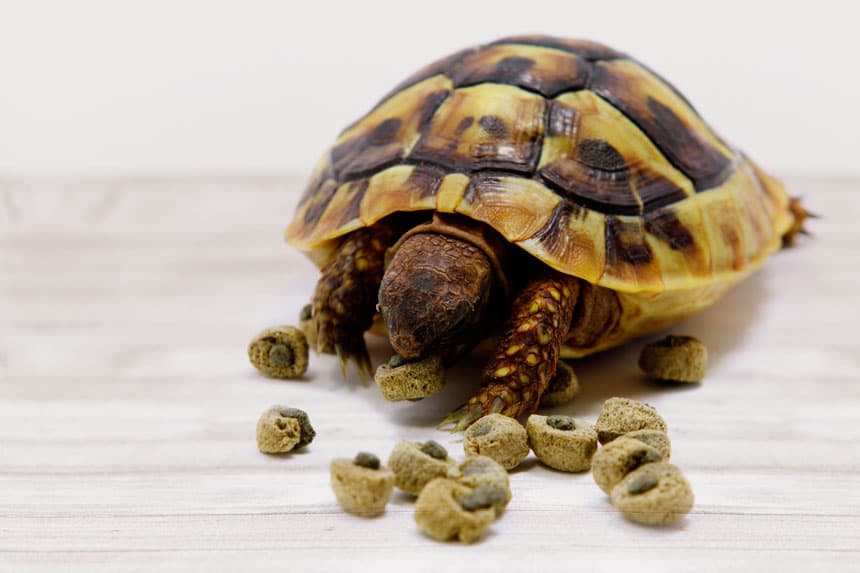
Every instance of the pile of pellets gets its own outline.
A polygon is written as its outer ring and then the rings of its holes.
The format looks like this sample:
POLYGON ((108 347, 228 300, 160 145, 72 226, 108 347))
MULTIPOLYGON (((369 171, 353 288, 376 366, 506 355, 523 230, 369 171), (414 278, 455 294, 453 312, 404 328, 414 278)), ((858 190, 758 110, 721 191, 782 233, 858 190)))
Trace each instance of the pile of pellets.
POLYGON ((448 455, 447 450, 435 441, 415 442, 400 440, 389 455, 387 467, 382 466, 379 457, 362 451, 352 459, 338 458, 332 461, 330 471, 330 482, 337 501, 345 511, 364 517, 375 517, 383 513, 395 487, 415 498, 414 521, 428 536, 443 541, 455 539, 468 544, 480 539, 493 521, 500 517, 511 498, 511 492, 507 471, 487 456, 475 456, 459 462, 448 455))
MULTIPOLYGON (((353 458, 336 458, 330 464, 330 484, 338 502, 345 511, 366 518, 382 515, 395 487, 415 498, 414 522, 430 537, 443 541, 456 539, 467 544, 479 540, 492 523, 501 516, 512 497, 508 471, 518 467, 532 450, 540 462, 549 467, 564 472, 591 472, 596 485, 609 496, 614 506, 628 519, 642 524, 663 525, 678 521, 691 510, 694 500, 692 489, 680 470, 669 462, 671 446, 665 421, 651 406, 631 399, 615 397, 605 401, 595 426, 574 417, 530 415, 525 428, 517 420, 494 413, 477 421, 466 430, 463 443, 466 460, 459 461, 450 456, 446 449, 435 441, 417 442, 402 440, 395 445, 384 467, 376 454, 360 452, 353 458)), ((257 427, 257 446, 263 453, 282 453, 310 444, 315 434, 307 414, 297 408, 273 406, 261 414, 257 427)))
MULTIPOLYGON (((344 511, 367 518, 383 514, 395 488, 415 498, 414 521, 425 534, 441 541, 456 539, 469 544, 482 538, 492 523, 502 515, 512 496, 508 474, 532 452, 543 465, 562 472, 591 472, 595 482, 625 518, 648 525, 665 525, 678 521, 691 510, 695 499, 689 483, 677 467, 669 463, 671 448, 665 421, 652 406, 619 396, 605 401, 595 424, 569 416, 532 414, 524 426, 514 419, 497 413, 480 418, 466 429, 463 442, 465 460, 457 461, 437 442, 398 441, 384 466, 376 454, 360 452, 351 458, 335 458, 330 465, 330 486, 344 511)), ((303 309, 300 328, 285 326, 267 329, 251 341, 248 351, 251 362, 266 376, 277 378, 301 378, 307 369, 310 328, 309 309, 303 309)), ((644 347, 639 366, 650 377, 678 382, 699 382, 703 376, 708 353, 695 338, 674 336, 644 347)), ((262 413, 257 424, 257 447, 263 454, 283 454, 308 445, 316 436, 306 412, 296 408, 275 405, 262 413)), ((435 361, 405 363, 396 360, 378 368, 376 379, 384 396, 391 400, 418 400, 441 390, 445 370, 435 361)), ((570 401, 580 389, 572 368, 559 361, 558 370, 540 404, 546 408, 570 401)))

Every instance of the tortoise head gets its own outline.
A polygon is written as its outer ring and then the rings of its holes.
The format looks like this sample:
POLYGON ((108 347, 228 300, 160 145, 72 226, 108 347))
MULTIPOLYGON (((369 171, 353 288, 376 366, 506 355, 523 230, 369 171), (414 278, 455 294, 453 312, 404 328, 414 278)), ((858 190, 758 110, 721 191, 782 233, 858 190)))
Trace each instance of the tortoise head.
POLYGON ((449 357, 469 348, 480 339, 485 325, 493 281, 493 268, 487 256, 471 242, 436 232, 424 232, 408 236, 399 246, 384 275, 379 292, 379 306, 388 330, 391 344, 397 354, 408 360, 418 359, 432 354, 449 357))

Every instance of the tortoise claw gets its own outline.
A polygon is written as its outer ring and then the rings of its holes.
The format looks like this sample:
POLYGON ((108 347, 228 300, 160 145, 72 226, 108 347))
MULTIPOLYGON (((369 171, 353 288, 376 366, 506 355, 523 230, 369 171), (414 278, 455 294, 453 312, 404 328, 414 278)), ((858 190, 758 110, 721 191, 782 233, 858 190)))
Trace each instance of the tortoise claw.
POLYGON ((507 406, 507 405, 501 397, 495 397, 491 405, 489 413, 493 414, 502 412, 507 406))
POLYGON ((314 343, 315 350, 317 355, 324 354, 333 354, 335 350, 330 336, 328 330, 323 328, 323 323, 315 313, 311 319, 310 329, 314 343))
POLYGON ((457 432, 464 430, 475 421, 486 414, 483 406, 479 403, 474 401, 470 401, 457 408, 449 414, 437 425, 437 429, 444 431, 457 432))
POLYGON ((314 315, 312 325, 316 334, 316 347, 317 353, 335 354, 339 361, 343 377, 347 378, 350 362, 354 363, 359 377, 362 383, 366 384, 373 378, 372 368, 363 333, 349 334, 338 330, 337 325, 330 322, 326 322, 320 317, 327 316, 322 313, 314 315))
POLYGON ((361 382, 366 385, 373 379, 372 367, 367 349, 362 338, 361 341, 346 345, 337 344, 333 347, 338 358, 343 376, 346 378, 348 374, 349 364, 353 363, 361 382))

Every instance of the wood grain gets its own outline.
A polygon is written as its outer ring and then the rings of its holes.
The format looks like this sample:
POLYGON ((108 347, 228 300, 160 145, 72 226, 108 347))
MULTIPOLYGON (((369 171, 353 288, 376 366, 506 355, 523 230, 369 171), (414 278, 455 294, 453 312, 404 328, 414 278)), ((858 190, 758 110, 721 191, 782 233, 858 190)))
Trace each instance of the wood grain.
MULTIPOLYGON (((511 475, 514 497, 505 516, 476 548, 437 543, 423 536, 412 523, 412 505, 407 496, 396 496, 384 517, 368 521, 341 513, 328 487, 328 461, 364 449, 386 456, 398 438, 435 439, 462 456, 461 438, 432 430, 434 423, 473 392, 482 361, 472 357, 453 370, 444 393, 419 403, 389 404, 354 378, 344 381, 332 356, 314 357, 304 381, 284 382, 261 379, 248 363, 244 348, 259 329, 278 323, 293 323, 312 290, 317 272, 308 261, 282 244, 281 234, 304 183, 301 177, 177 177, 98 180, 0 180, 0 570, 236 570, 281 568, 301 571, 388 570, 528 571, 562 567, 578 570, 749 571, 860 570, 860 345, 856 332, 860 319, 860 205, 856 180, 794 177, 786 183, 824 218, 810 223, 817 236, 781 253, 717 305, 674 329, 704 339, 711 353, 710 371, 701 386, 679 387, 645 382, 636 370, 640 341, 576 363, 583 391, 574 402, 552 411, 594 419, 603 400, 616 394, 645 400, 659 409, 669 423, 674 462, 684 470, 696 492, 695 510, 677 526, 657 530, 628 523, 616 513, 589 476, 553 472, 529 460, 511 475), (319 434, 306 452, 280 457, 257 452, 253 432, 258 414, 275 402, 306 408, 319 434)), ((385 341, 371 339, 375 364, 388 357, 385 341)))

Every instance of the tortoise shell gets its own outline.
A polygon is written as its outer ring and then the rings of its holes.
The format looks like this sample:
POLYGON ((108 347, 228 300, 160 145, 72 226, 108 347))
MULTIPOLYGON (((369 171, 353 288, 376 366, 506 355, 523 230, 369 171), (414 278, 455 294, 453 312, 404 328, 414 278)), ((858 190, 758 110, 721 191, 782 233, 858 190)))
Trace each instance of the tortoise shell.
POLYGON ((714 133, 682 95, 658 75, 626 55, 594 42, 537 36, 507 38, 445 57, 406 79, 362 118, 344 130, 317 166, 286 234, 287 240, 321 263, 337 238, 400 211, 432 210, 460 214, 486 223, 510 241, 557 270, 620 292, 639 293, 708 288, 708 284, 749 272, 780 246, 780 238, 792 224, 787 195, 781 185, 714 133))

